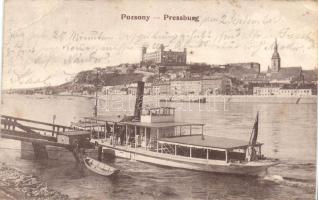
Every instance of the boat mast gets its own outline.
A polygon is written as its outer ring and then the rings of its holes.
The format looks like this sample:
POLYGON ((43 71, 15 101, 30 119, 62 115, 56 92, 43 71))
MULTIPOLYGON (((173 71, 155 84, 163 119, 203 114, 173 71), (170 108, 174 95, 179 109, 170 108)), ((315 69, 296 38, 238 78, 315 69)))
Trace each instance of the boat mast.
POLYGON ((99 73, 98 68, 96 68, 96 72, 95 87, 95 100, 94 113, 94 117, 97 117, 98 112, 97 108, 98 100, 98 85, 99 79, 98 81, 99 77, 99 73))
POLYGON ((257 112, 257 114, 254 124, 252 132, 250 137, 249 144, 250 148, 249 149, 249 160, 255 160, 256 158, 256 153, 255 146, 257 142, 258 132, 258 126, 259 116, 259 112, 257 112))

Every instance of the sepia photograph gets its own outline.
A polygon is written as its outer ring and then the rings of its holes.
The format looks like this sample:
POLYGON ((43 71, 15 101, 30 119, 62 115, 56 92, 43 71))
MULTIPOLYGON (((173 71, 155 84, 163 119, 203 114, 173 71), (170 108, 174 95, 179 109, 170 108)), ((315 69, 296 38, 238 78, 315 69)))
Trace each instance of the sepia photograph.
POLYGON ((0 146, 0 199, 7 200, 33 199, 80 200, 247 200, 313 200, 317 198, 316 172, 317 150, 318 16, 318 2, 307 0, 288 1, 284 0, 151 0, 130 1, 126 0, 4 0, 2 26, 1 119, 0 146))

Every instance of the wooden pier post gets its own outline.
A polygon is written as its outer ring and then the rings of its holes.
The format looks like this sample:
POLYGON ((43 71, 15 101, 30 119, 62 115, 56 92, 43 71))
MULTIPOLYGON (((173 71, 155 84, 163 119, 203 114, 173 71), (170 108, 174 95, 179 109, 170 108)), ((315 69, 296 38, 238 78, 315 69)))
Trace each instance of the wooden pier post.
POLYGON ((53 129, 52 132, 52 136, 54 137, 55 128, 54 124, 52 128, 53 129))
POLYGON ((15 130, 15 126, 17 121, 18 120, 14 119, 13 130, 14 132, 15 130))
POLYGON ((192 156, 192 147, 190 147, 190 159, 192 156))
POLYGON ((126 143, 125 141, 126 144, 126 148, 128 144, 128 125, 126 125, 126 138, 125 136, 126 143))
POLYGON ((201 136, 202 140, 204 140, 203 129, 203 125, 201 125, 201 136))
POLYGON ((103 158, 102 154, 103 156, 102 148, 103 147, 99 145, 98 148, 98 161, 102 161, 102 156, 103 158))
POLYGON ((207 150, 207 157, 206 157, 208 161, 209 159, 209 149, 205 149, 207 150))
POLYGON ((135 148, 137 148, 137 126, 135 126, 135 131, 134 129, 135 135, 135 148))
POLYGON ((159 145, 158 141, 159 137, 159 128, 157 128, 157 142, 156 140, 157 144, 157 153, 159 150, 159 145))
POLYGON ((106 138, 107 132, 107 127, 105 122, 104 129, 104 135, 105 139, 104 137, 105 141, 107 137, 106 138))
POLYGON ((145 127, 145 132, 144 130, 145 136, 145 147, 147 151, 147 127, 145 127))
POLYGON ((48 153, 47 153, 45 145, 37 143, 32 143, 33 148, 34 152, 35 159, 38 160, 48 159, 48 153))
POLYGON ((112 138, 112 142, 113 146, 116 146, 116 140, 115 133, 115 129, 116 123, 113 123, 113 129, 112 138))

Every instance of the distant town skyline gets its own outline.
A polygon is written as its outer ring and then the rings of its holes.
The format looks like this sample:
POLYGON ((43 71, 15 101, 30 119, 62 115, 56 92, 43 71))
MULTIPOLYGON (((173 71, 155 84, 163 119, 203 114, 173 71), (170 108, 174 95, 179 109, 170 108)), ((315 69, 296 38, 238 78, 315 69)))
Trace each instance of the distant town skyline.
POLYGON ((271 62, 275 38, 277 38, 282 67, 300 66, 304 69, 314 69, 317 65, 317 31, 313 25, 318 23, 318 9, 317 4, 307 1, 288 2, 278 1, 260 1, 256 2, 242 1, 236 3, 229 1, 203 1, 198 2, 190 1, 155 2, 141 1, 137 3, 126 1, 117 2, 109 1, 78 1, 22 2, 14 0, 6 2, 5 10, 4 33, 3 88, 11 88, 32 87, 61 84, 69 80, 80 71, 126 63, 136 63, 141 61, 141 47, 147 44, 149 51, 153 51, 162 43, 169 49, 180 51, 187 47, 187 63, 194 62, 213 64, 252 62, 260 63, 262 71, 266 71, 271 62), (198 21, 168 21, 161 19, 165 14, 173 16, 198 16, 198 21), (121 12, 131 16, 150 16, 149 21, 141 21, 121 20, 121 12))

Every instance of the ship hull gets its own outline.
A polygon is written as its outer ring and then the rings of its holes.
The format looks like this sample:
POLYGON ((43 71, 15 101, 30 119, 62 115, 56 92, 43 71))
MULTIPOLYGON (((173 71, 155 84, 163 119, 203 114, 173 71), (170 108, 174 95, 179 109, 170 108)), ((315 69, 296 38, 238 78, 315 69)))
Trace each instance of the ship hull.
POLYGON ((152 164, 169 167, 200 171, 230 174, 248 175, 259 176, 265 175, 267 172, 267 168, 276 164, 271 162, 262 163, 244 164, 237 164, 227 163, 223 161, 217 161, 200 159, 188 158, 183 158, 182 156, 178 156, 147 151, 138 149, 134 151, 135 150, 117 148, 112 146, 104 146, 104 153, 108 154, 115 157, 128 159, 142 162, 152 164))

